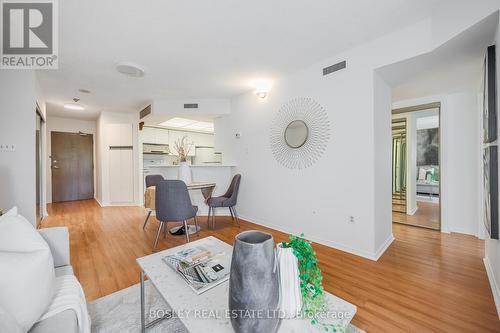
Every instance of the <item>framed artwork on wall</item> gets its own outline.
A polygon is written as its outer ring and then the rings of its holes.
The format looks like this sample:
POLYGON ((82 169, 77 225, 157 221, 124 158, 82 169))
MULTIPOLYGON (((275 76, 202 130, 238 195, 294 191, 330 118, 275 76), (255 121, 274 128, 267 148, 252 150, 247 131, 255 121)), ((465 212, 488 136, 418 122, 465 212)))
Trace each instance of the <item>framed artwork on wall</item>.
POLYGON ((490 146, 483 149, 483 165, 484 169, 483 178, 483 188, 484 194, 483 198, 484 202, 484 217, 483 219, 486 231, 492 239, 499 239, 498 210, 498 146, 490 146))
POLYGON ((483 80, 483 121, 484 143, 491 143, 497 139, 497 104, 496 71, 495 45, 487 47, 487 52, 485 56, 483 80))

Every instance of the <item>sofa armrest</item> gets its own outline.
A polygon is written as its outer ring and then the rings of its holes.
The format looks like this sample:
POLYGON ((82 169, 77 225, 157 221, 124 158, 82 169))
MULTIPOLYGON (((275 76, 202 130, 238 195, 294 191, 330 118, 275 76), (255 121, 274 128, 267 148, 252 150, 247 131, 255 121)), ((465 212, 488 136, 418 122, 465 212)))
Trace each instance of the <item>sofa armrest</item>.
POLYGON ((52 254, 54 262, 54 267, 57 267, 70 265, 70 257, 69 238, 68 227, 55 227, 51 228, 38 229, 38 231, 48 244, 52 254))

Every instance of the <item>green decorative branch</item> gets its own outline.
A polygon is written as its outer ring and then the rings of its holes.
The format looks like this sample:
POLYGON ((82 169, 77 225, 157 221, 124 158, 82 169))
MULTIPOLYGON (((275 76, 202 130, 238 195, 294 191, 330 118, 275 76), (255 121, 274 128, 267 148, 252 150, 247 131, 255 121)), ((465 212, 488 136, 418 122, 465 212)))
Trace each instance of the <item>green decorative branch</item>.
POLYGON ((307 318, 311 318, 311 324, 316 325, 320 325, 326 332, 345 332, 346 327, 337 325, 328 324, 317 318, 319 313, 324 313, 328 312, 328 303, 325 297, 324 289, 322 283, 322 272, 318 265, 316 253, 312 246, 311 242, 303 238, 304 234, 299 236, 289 235, 289 242, 282 242, 282 247, 287 248, 292 248, 294 254, 298 260, 301 293, 302 297, 303 307, 302 311, 307 318))

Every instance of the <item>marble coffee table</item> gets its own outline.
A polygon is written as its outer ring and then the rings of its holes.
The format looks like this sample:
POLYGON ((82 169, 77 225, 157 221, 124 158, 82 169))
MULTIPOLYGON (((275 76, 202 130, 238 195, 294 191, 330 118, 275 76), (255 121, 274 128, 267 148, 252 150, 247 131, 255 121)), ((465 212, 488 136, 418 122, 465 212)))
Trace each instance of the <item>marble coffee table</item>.
MULTIPOLYGON (((162 259, 167 255, 179 252, 185 247, 203 243, 216 247, 231 256, 232 252, 232 246, 214 237, 210 236, 173 248, 136 259, 141 269, 141 322, 142 332, 163 319, 161 317, 147 323, 146 318, 147 309, 144 300, 144 280, 147 276, 158 292, 185 326, 189 332, 221 333, 228 332, 234 332, 227 314, 228 306, 229 281, 224 282, 199 295, 192 290, 180 275, 164 263, 162 259)), ((330 317, 329 322, 338 325, 347 326, 356 313, 356 306, 327 292, 327 298, 331 311, 337 319, 330 317)), ((325 332, 317 326, 312 325, 309 319, 298 318, 294 319, 283 319, 280 327, 279 332, 325 332)))

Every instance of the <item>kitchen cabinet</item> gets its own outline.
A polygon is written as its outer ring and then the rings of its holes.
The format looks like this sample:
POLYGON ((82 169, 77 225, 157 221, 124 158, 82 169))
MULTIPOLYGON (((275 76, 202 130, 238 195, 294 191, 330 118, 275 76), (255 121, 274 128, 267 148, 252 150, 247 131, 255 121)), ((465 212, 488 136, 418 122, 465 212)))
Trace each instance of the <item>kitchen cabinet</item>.
POLYGON ((176 155, 174 148, 176 140, 180 139, 184 136, 187 136, 189 141, 193 143, 193 147, 190 152, 188 156, 194 156, 195 152, 195 146, 212 147, 214 146, 214 136, 213 134, 176 130, 172 130, 150 127, 144 127, 140 134, 141 139, 142 143, 163 144, 168 144, 170 148, 172 154, 176 155))
POLYGON ((144 127, 142 131, 140 133, 142 143, 163 144, 169 144, 169 130, 165 129, 150 127, 144 127))
POLYGON ((144 127, 142 131, 139 132, 139 135, 142 143, 156 143, 155 140, 155 129, 150 127, 144 127))
POLYGON ((132 124, 108 124, 106 130, 107 137, 108 141, 108 146, 117 146, 115 147, 124 146, 133 146, 133 129, 132 124))
POLYGON ((168 144, 169 142, 169 130, 163 129, 155 128, 155 139, 157 144, 168 144))
POLYGON ((202 147, 214 147, 214 136, 213 134, 201 133, 191 133, 195 146, 202 147))

